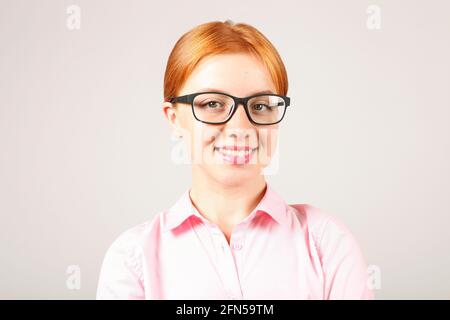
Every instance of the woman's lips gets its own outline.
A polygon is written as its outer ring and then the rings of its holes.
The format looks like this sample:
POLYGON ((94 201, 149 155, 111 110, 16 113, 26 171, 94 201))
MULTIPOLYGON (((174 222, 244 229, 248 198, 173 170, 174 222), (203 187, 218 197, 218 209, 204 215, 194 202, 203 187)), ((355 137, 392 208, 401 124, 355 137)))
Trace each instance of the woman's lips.
POLYGON ((247 146, 240 147, 238 146, 226 146, 222 147, 214 147, 214 150, 220 157, 224 162, 234 164, 245 164, 249 163, 252 156, 258 148, 251 148, 247 146))
POLYGON ((225 146, 218 146, 214 147, 217 149, 232 150, 245 151, 249 151, 257 148, 252 148, 248 146, 237 146, 233 145, 227 146, 227 145, 225 146))

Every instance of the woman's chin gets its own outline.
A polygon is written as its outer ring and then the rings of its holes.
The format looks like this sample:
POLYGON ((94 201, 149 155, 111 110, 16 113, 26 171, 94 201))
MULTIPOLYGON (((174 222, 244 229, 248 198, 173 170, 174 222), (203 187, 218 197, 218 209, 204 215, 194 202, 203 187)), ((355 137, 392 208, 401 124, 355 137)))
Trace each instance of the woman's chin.
POLYGON ((228 187, 241 185, 247 181, 251 180, 256 176, 253 174, 248 174, 250 173, 243 174, 242 172, 239 174, 235 174, 228 172, 220 171, 222 172, 216 172, 212 173, 212 174, 219 183, 224 186, 230 186, 228 187))
POLYGON ((210 167, 209 170, 211 176, 214 176, 217 181, 221 181, 225 184, 236 184, 234 185, 242 184, 246 180, 252 180, 261 174, 263 168, 259 166, 254 165, 237 168, 236 166, 224 165, 220 165, 218 166, 210 167))

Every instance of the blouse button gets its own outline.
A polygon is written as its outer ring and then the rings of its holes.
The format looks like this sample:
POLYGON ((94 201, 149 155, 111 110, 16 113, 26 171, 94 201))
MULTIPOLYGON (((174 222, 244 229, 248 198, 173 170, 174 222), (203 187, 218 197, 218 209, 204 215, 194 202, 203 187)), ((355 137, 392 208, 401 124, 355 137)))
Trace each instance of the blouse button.
POLYGON ((240 243, 237 243, 233 244, 233 249, 236 250, 240 250, 242 248, 242 244, 240 243))

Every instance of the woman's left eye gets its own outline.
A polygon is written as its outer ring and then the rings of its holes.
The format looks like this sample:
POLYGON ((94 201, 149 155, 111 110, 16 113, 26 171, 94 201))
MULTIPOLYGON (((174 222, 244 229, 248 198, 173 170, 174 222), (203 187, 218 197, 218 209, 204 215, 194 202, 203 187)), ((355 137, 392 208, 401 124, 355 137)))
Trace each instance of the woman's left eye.
POLYGON ((216 108, 220 106, 220 103, 216 101, 208 101, 210 102, 206 102, 205 105, 211 108, 216 108))
POLYGON ((260 111, 264 108, 268 108, 268 106, 263 104, 255 104, 253 107, 255 110, 260 111))

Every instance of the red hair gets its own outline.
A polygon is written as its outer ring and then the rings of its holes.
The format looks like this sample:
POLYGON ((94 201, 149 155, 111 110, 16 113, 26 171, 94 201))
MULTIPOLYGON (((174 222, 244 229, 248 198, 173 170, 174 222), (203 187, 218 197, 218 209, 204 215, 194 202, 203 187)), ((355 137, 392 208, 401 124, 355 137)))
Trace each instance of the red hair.
POLYGON ((234 24, 232 21, 228 20, 224 22, 216 21, 201 24, 184 34, 176 43, 169 56, 164 77, 164 101, 169 101, 171 97, 175 97, 202 58, 209 56, 226 53, 249 53, 254 55, 260 59, 266 67, 272 79, 278 94, 283 95, 287 95, 288 87, 287 73, 283 61, 275 48, 267 38, 255 28, 247 24, 243 23, 234 24))

